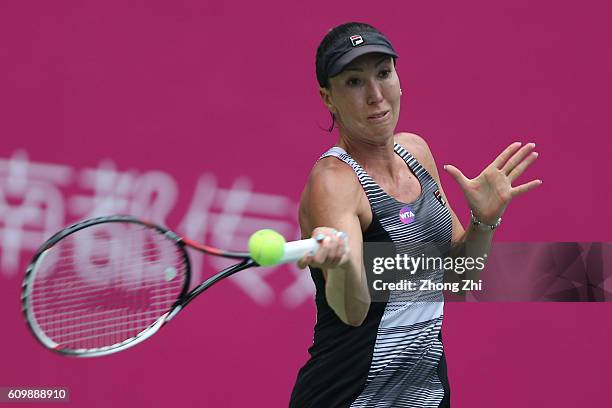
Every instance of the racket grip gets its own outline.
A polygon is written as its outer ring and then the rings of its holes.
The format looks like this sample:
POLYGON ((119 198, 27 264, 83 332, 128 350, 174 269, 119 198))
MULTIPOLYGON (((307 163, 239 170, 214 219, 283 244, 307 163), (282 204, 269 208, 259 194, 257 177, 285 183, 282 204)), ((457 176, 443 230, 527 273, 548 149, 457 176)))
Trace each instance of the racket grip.
POLYGON ((289 242, 285 243, 284 250, 284 254, 280 261, 278 262, 279 264, 295 262, 301 258, 306 254, 310 252, 315 252, 319 247, 319 243, 315 239, 312 238, 308 239, 289 242))

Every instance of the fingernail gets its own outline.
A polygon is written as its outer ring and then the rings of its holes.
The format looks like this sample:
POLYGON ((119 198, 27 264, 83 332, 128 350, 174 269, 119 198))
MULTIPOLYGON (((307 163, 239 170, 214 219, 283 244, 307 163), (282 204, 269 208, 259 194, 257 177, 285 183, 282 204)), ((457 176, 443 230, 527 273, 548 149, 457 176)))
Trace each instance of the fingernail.
POLYGON ((321 233, 319 233, 315 238, 316 241, 322 241, 325 237, 325 235, 321 233))
POLYGON ((443 165, 443 169, 446 170, 447 165, 443 165))

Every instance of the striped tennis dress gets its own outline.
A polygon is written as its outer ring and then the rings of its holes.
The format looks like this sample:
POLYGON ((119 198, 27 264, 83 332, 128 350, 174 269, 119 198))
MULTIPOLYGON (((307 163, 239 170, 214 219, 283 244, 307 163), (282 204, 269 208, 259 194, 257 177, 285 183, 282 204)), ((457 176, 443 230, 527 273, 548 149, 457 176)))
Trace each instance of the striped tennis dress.
MULTIPOLYGON (((308 350, 311 357, 300 370, 291 396, 290 407, 302 408, 367 407, 449 407, 450 396, 441 333, 443 317, 443 297, 441 292, 390 291, 384 301, 372 301, 368 314, 362 325, 355 327, 344 324, 329 306, 325 298, 325 283, 321 269, 310 268, 316 288, 317 321, 315 325, 313 344, 308 350)), ((437 183, 415 158, 399 144, 395 144, 394 151, 404 160, 421 184, 422 194, 412 203, 400 202, 383 191, 354 159, 340 147, 333 147, 320 157, 334 156, 352 167, 368 198, 373 214, 372 223, 363 234, 364 242, 392 242, 396 244, 412 242, 451 242, 452 220, 450 212, 439 193, 437 183), (408 224, 399 215, 408 208, 411 212, 411 219, 408 224)), ((434 276, 438 282, 442 282, 442 270, 434 276)))

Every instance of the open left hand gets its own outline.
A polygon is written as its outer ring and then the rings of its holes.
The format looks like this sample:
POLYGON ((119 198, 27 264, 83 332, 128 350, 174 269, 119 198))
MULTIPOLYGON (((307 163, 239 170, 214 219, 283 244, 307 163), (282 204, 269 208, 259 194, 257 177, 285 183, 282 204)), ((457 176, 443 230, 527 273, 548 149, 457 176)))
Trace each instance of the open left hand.
POLYGON ((511 184, 538 158, 538 153, 533 151, 536 143, 529 143, 521 147, 521 142, 515 142, 507 147, 501 154, 474 179, 469 179, 458 169, 451 165, 443 166, 445 170, 457 181, 465 196, 472 211, 477 219, 486 224, 494 224, 503 213, 512 198, 524 193, 542 184, 541 180, 534 180, 515 187, 511 184))

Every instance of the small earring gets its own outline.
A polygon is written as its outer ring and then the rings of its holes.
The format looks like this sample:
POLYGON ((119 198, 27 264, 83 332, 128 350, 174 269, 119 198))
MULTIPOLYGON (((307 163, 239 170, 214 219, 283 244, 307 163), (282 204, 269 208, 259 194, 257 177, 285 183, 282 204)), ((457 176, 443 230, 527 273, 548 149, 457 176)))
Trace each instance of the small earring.
POLYGON ((400 87, 400 95, 402 95, 402 89, 400 87))

